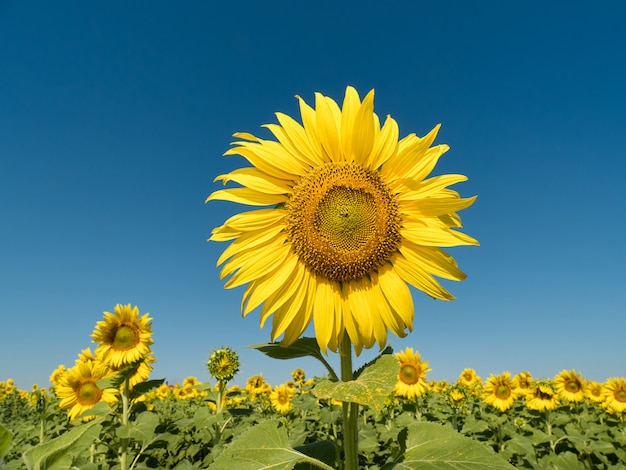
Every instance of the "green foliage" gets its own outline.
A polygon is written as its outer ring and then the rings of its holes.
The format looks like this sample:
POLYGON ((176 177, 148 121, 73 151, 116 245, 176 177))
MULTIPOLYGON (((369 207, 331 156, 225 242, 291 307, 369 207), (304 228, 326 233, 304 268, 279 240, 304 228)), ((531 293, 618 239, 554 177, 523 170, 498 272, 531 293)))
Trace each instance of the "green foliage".
POLYGON ((217 458, 211 468, 213 470, 231 470, 235 468, 242 470, 263 470, 267 469, 278 470, 291 470, 298 462, 305 462, 321 468, 332 469, 324 463, 294 449, 289 446, 286 429, 279 421, 271 420, 257 425, 242 434, 217 458))
POLYGON ((327 380, 320 380, 313 389, 313 394, 319 398, 327 399, 331 399, 371 406, 377 409, 382 408, 396 382, 399 369, 398 361, 392 355, 384 355, 380 357, 362 372, 356 380, 344 382, 334 382, 327 380))
POLYGON ((382 467, 383 470, 400 469, 427 469, 454 470, 505 470, 514 468, 494 452, 480 443, 462 435, 447 427, 434 423, 418 422, 409 426, 405 452, 393 462, 382 467))

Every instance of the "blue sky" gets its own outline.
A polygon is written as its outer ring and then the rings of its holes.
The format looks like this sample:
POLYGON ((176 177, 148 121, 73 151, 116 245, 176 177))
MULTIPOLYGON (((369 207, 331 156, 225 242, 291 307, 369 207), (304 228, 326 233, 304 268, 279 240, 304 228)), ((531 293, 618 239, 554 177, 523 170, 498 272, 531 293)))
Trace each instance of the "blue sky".
MULTIPOLYGON (((131 303, 152 316, 157 361, 152 377, 177 382, 190 375, 209 381, 204 362, 213 348, 228 345, 239 352, 243 365, 237 384, 260 371, 273 385, 289 379, 291 370, 302 366, 310 376, 324 372, 313 360, 274 361, 245 346, 269 341, 269 329, 259 330, 257 311, 242 319, 239 310, 241 289, 225 290, 214 263, 226 245, 206 242, 211 230, 240 208, 233 204, 203 202, 216 187, 213 177, 242 165, 238 157, 222 157, 237 130, 265 135, 260 125, 274 122, 277 110, 298 117, 296 93, 312 104, 315 90, 341 101, 346 85, 354 85, 361 93, 376 89, 375 112, 396 118, 402 136, 414 132, 421 136, 442 122, 437 142, 451 145, 435 172, 466 174, 470 180, 455 187, 464 196, 479 195, 476 204, 462 212, 464 231, 479 239, 482 246, 450 249, 469 278, 461 283, 443 282, 458 298, 452 302, 435 301, 415 290, 415 330, 405 339, 390 337, 393 348, 415 347, 432 368, 429 378, 454 380, 465 366, 474 368, 485 379, 490 373, 529 371, 536 376, 551 377, 563 369, 575 369, 593 381, 626 374, 623 350, 626 312, 623 296, 626 219, 624 132, 626 128, 626 51, 623 40, 623 2, 602 2, 590 9, 588 2, 392 2, 383 9, 379 1, 241 2, 230 5, 207 2, 4 2, 0 4, 0 381, 12 376, 20 387, 47 385, 50 372, 59 364, 71 365, 80 350, 89 346, 94 324, 118 303, 131 303)), ((357 366, 378 351, 368 351, 355 361, 357 366)))

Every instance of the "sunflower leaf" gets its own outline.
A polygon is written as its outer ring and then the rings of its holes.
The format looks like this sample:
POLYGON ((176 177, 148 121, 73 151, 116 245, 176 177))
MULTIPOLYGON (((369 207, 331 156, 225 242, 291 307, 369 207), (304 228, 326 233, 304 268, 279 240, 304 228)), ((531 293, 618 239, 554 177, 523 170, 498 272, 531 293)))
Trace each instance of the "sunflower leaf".
POLYGON ((337 375, 330 365, 323 356, 316 339, 307 337, 301 337, 288 347, 282 346, 278 342, 250 345, 249 348, 255 349, 272 358, 283 360, 309 356, 313 357, 320 361, 328 370, 332 380, 337 380, 337 375))
POLYGON ((12 440, 12 436, 11 432, 7 429, 0 425, 0 459, 5 454, 8 449, 10 445, 12 440))
POLYGON ((417 422, 408 426, 408 434, 406 442, 406 451, 392 462, 388 463, 382 467, 382 470, 398 470, 411 469, 415 470, 435 468, 445 470, 507 470, 515 468, 491 449, 481 443, 463 435, 446 426, 434 423, 424 422, 417 422))
POLYGON ((359 377, 363 371, 377 360, 384 355, 389 355, 393 354, 393 349, 391 346, 387 346, 382 352, 373 359, 365 364, 355 371, 353 375, 356 380, 359 377))
POLYGON ((312 390, 313 394, 318 398, 339 400, 345 402, 352 402, 373 407, 377 410, 381 408, 392 391, 397 379, 399 368, 398 362, 392 355, 383 355, 365 368, 356 380, 341 382, 332 382, 328 380, 320 380, 312 390))
POLYGON ((327 469, 333 468, 324 463, 290 447, 288 443, 287 430, 278 420, 270 420, 253 426, 241 434, 230 444, 224 450, 215 460, 211 466, 211 470, 230 470, 234 468, 241 470, 262 470, 266 469, 277 470, 291 470, 299 462, 309 463, 318 468, 327 469))
POLYGON ((148 380, 137 384, 133 386, 131 393, 131 399, 136 398, 151 391, 151 390, 155 389, 164 383, 165 379, 156 379, 152 380, 148 380))

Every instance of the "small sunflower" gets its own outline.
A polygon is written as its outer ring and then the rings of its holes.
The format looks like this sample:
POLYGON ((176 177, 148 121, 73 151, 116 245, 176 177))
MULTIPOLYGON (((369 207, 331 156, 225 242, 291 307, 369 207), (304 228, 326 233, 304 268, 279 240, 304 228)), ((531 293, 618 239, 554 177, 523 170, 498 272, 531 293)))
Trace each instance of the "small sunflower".
POLYGON ((68 414, 71 421, 101 401, 112 403, 117 400, 117 391, 114 389, 100 389, 96 383, 100 379, 108 377, 110 373, 108 369, 98 362, 88 360, 79 362, 64 373, 55 389, 56 395, 61 399, 60 406, 63 409, 69 409, 68 414))
POLYGON ((299 98, 302 124, 282 113, 276 113, 279 124, 265 125, 278 140, 264 140, 247 133, 234 134, 239 140, 224 155, 241 155, 253 165, 216 177, 224 183, 233 182, 242 186, 215 191, 206 199, 227 201, 264 208, 237 214, 212 231, 211 241, 232 241, 217 261, 222 266, 221 279, 230 276, 226 289, 248 284, 241 303, 244 317, 261 305, 260 327, 272 316, 272 341, 283 334, 282 344, 289 347, 313 321, 317 341, 322 351, 337 351, 346 333, 358 354, 377 343, 382 350, 387 341, 388 329, 401 338, 413 329, 414 306, 408 283, 437 299, 452 300, 452 296, 434 277, 460 281, 465 278, 454 259, 439 247, 479 244, 475 239, 460 232, 461 222, 457 212, 472 205, 476 197, 464 198, 446 187, 466 180, 464 175, 444 175, 427 178, 448 145, 433 145, 439 126, 422 138, 411 134, 399 140, 398 123, 388 116, 382 126, 374 111, 374 91, 370 92, 361 100, 355 88, 347 87, 342 108, 332 99, 316 92, 315 110, 299 98))
POLYGON ((272 406, 277 412, 282 413, 287 413, 293 409, 292 398, 293 394, 291 390, 284 384, 274 387, 270 395, 270 399, 272 406))
POLYGON ((560 397, 569 402, 579 402, 583 400, 585 395, 584 392, 584 380, 582 376, 573 370, 570 371, 564 370, 555 376, 554 381, 558 394, 559 393, 560 397))
POLYGON ((513 377, 512 381, 515 387, 518 394, 521 395, 526 395, 533 380, 531 374, 528 372, 520 372, 513 377))
POLYGON ((474 388, 476 384, 482 384, 482 380, 480 376, 478 376, 475 370, 471 368, 465 368, 459 376, 457 380, 457 384, 464 385, 470 389, 474 388))
POLYGON ((431 370, 428 366, 428 362, 422 360, 418 352, 409 347, 395 355, 399 363, 400 367, 398 375, 398 379, 395 386, 394 391, 397 396, 402 396, 409 399, 413 399, 425 393, 428 389, 425 379, 427 372, 431 370))
POLYGON ((626 411, 626 379, 622 377, 623 378, 611 378, 606 381, 604 385, 604 400, 603 404, 609 411, 618 413, 626 411))
POLYGON ((212 352, 207 363, 207 366, 210 374, 217 380, 227 382, 233 379, 239 370, 240 364, 238 355, 229 347, 222 347, 224 348, 217 349, 212 352))
POLYGON ((258 375, 247 378, 246 387, 247 392, 251 395, 260 395, 266 392, 266 383, 261 373, 258 375))
POLYGON ((305 373, 303 369, 299 368, 296 368, 292 373, 292 377, 295 382, 301 385, 303 385, 306 379, 305 378, 305 373))
POLYGON ((147 313, 139 318, 139 310, 136 306, 131 308, 131 304, 125 305, 117 304, 114 309, 114 313, 104 312, 104 320, 97 323, 92 335, 93 341, 99 343, 94 354, 105 363, 117 369, 130 365, 146 356, 150 353, 150 347, 153 342, 152 337, 152 320, 147 313))
POLYGON ((49 378, 49 380, 54 387, 56 387, 59 383, 61 378, 66 371, 67 370, 65 366, 66 365, 60 364, 51 374, 49 378))
POLYGON ((602 403, 604 400, 604 389, 603 384, 595 381, 586 381, 585 386, 585 397, 591 401, 597 403, 602 403))
POLYGON ((471 395, 470 390, 464 385, 458 383, 454 385, 449 387, 443 392, 450 406, 454 409, 458 410, 466 406, 471 395))
POLYGON ((553 384, 547 380, 537 380, 532 383, 527 394, 525 396, 527 409, 542 411, 543 410, 555 410, 560 404, 559 396, 553 384))
POLYGON ((488 404, 504 412, 512 407, 518 394, 511 379, 511 375, 509 372, 505 372, 498 376, 492 374, 487 380, 483 389, 483 401, 488 404))

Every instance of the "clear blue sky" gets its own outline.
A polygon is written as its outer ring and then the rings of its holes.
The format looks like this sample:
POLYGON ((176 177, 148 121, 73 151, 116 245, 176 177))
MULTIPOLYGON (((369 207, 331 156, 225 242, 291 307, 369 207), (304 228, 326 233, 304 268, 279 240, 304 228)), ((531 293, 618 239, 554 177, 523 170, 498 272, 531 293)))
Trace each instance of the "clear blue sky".
MULTIPOLYGON (((261 371, 273 385, 288 380, 292 369, 302 367, 311 375, 324 372, 313 360, 274 361, 245 346, 269 341, 269 330, 259 330, 257 311, 242 319, 239 310, 241 290, 225 291, 214 263, 226 244, 205 242, 212 229, 241 207, 226 203, 203 204, 207 195, 218 187, 213 177, 242 165, 237 157, 222 157, 237 130, 265 135, 260 125, 273 122, 276 110, 298 117, 296 93, 312 103, 315 90, 340 100, 348 83, 363 93, 376 89, 375 111, 381 116, 391 114, 399 123, 401 136, 414 132, 421 136, 442 122, 438 142, 452 146, 435 171, 468 175, 469 181, 456 186, 463 196, 479 195, 476 204, 462 212, 465 231, 480 240, 481 246, 450 250, 469 277, 462 283, 444 282, 458 299, 447 304, 415 291, 415 331, 403 340, 390 336, 393 348, 416 347, 432 368, 429 378, 454 380, 465 366, 475 368, 484 379, 491 373, 529 371, 536 376, 551 377, 563 369, 575 369, 594 381, 626 374, 624 354, 625 309, 626 157, 626 50, 623 31, 626 8, 618 2, 502 2, 391 2, 341 1, 220 2, 0 2, 0 381, 12 376, 20 387, 47 385, 50 372, 60 363, 71 365, 80 349, 88 347, 95 323, 117 303, 132 303, 153 317, 156 363, 153 377, 179 381, 190 374, 209 381, 204 364, 212 348, 228 345, 240 352, 243 367, 236 383, 261 371)), ((368 351, 356 365, 374 355, 368 351)))

